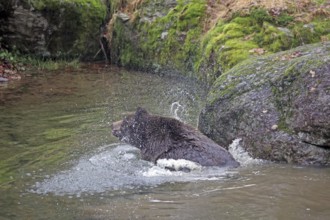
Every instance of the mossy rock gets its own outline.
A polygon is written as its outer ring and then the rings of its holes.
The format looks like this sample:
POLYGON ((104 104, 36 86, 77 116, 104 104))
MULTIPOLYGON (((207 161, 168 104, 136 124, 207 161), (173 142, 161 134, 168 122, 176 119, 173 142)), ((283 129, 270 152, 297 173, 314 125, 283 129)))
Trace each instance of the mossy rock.
POLYGON ((273 14, 265 8, 257 7, 249 8, 243 12, 237 11, 232 17, 220 18, 212 25, 208 25, 211 3, 204 0, 183 1, 185 0, 173 1, 169 0, 163 1, 155 0, 153 1, 143 1, 135 11, 127 13, 128 21, 117 19, 111 39, 111 44, 112 61, 117 64, 137 69, 151 70, 150 68, 155 70, 171 68, 181 73, 197 78, 211 86, 218 77, 245 60, 263 55, 270 54, 308 44, 330 40, 329 18, 322 13, 316 14, 306 23, 296 20, 293 9, 283 9, 273 14))
POLYGON ((224 146, 228 146, 235 138, 240 138, 242 145, 253 157, 276 161, 301 164, 330 165, 330 140, 329 136, 330 130, 330 80, 330 42, 301 46, 295 49, 242 62, 218 78, 208 94, 206 107, 200 115, 199 128, 212 139, 224 146))
POLYGON ((151 68, 156 69, 160 66, 164 69, 174 69, 179 70, 185 73, 193 71, 195 59, 197 55, 197 50, 199 43, 198 39, 202 32, 202 19, 205 14, 206 4, 206 0, 196 0, 187 2, 182 0, 177 1, 145 1, 138 11, 134 13, 136 16, 135 20, 125 21, 117 18, 115 23, 112 28, 113 32, 111 36, 111 56, 114 63, 128 67, 147 70, 151 68))
POLYGON ((93 57, 99 49, 100 27, 105 21, 107 6, 102 0, 64 0, 60 1, 56 0, 24 0, 15 5, 11 5, 11 13, 5 19, 9 21, 7 26, 2 28, 6 33, 4 36, 6 43, 9 47, 14 48, 24 53, 40 55, 46 57, 65 58, 69 57, 89 59, 93 57), (24 20, 27 22, 20 22, 24 20))
POLYGON ((328 17, 321 16, 315 16, 311 22, 307 24, 300 22, 295 22, 292 16, 285 11, 276 16, 271 16, 265 9, 259 8, 252 8, 248 13, 241 15, 238 13, 228 20, 218 21, 209 31, 205 33, 201 39, 200 54, 199 59, 195 64, 195 69, 200 71, 207 75, 206 79, 211 85, 217 77, 243 61, 257 56, 279 52, 303 45, 327 40, 330 32, 330 23, 328 17), (263 52, 260 54, 254 52, 254 50, 263 52))

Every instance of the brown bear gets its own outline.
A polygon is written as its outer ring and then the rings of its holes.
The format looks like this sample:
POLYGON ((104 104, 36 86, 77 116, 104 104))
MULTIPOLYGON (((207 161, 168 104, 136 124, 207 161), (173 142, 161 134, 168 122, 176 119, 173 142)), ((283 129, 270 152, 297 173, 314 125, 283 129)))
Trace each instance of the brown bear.
POLYGON ((141 153, 142 159, 156 163, 157 159, 184 159, 198 163, 203 166, 237 167, 240 165, 227 150, 223 148, 194 128, 176 119, 172 118, 149 114, 145 109, 139 107, 136 112, 127 116, 123 120, 112 123, 112 133, 122 141, 132 145, 140 149, 141 153))

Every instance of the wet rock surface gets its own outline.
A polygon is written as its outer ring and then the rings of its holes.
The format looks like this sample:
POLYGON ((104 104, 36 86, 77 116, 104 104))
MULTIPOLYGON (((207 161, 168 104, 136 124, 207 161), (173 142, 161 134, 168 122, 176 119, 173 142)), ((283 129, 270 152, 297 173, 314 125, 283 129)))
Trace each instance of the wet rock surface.
POLYGON ((2 36, 1 43, 8 49, 21 52, 27 54, 33 54, 42 57, 77 57, 88 58, 95 55, 99 48, 99 44, 98 39, 100 35, 100 27, 105 20, 106 10, 106 4, 101 1, 88 1, 84 0, 66 1, 50 1, 41 0, 35 1, 20 0, 16 1, 9 1, 5 3, 0 3, 0 35, 2 36))
POLYGON ((208 95, 207 104, 200 116, 199 129, 222 146, 227 146, 236 138, 242 138, 241 144, 253 157, 275 161, 301 164, 306 165, 330 165, 330 42, 304 46, 288 51, 243 62, 218 78, 208 95))

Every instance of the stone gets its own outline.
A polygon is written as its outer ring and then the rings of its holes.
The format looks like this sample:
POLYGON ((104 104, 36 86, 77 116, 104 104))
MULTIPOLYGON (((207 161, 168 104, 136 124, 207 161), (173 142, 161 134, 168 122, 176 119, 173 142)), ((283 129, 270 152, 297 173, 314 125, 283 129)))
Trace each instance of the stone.
POLYGON ((16 1, 8 1, 3 10, 0 2, 0 11, 5 10, 5 13, 0 16, 0 28, 1 44, 7 49, 18 50, 22 53, 36 55, 42 57, 66 58, 71 57, 77 57, 87 59, 94 57, 100 47, 98 39, 100 36, 100 27, 105 20, 106 12, 106 3, 102 1, 94 1, 93 5, 89 1, 83 0, 77 0, 73 2, 67 1, 51 1, 41 0, 35 1, 20 0, 16 1))
POLYGON ((162 40, 166 39, 167 35, 168 37, 168 32, 166 31, 167 32, 162 32, 161 34, 161 38, 162 40))
POLYGON ((243 148, 251 155, 256 158, 265 159, 273 161, 307 165, 330 165, 330 42, 303 46, 295 49, 246 61, 236 66, 218 78, 208 94, 207 103, 200 116, 199 123, 199 129, 222 146, 227 146, 236 138, 242 139, 243 148), (290 59, 281 59, 286 56, 290 59), (241 86, 243 82, 246 86, 241 86))
POLYGON ((117 17, 123 21, 124 22, 128 21, 129 19, 130 21, 130 16, 124 13, 121 12, 117 14, 117 17))

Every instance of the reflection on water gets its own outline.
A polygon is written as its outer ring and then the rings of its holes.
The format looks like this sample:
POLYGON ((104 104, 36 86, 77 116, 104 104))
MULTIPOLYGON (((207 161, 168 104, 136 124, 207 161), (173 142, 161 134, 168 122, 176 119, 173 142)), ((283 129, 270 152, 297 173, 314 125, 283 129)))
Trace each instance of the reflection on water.
POLYGON ((231 145, 232 154, 244 165, 237 169, 204 168, 194 169, 188 173, 180 171, 170 171, 140 159, 139 151, 135 148, 118 142, 110 133, 110 123, 122 118, 123 113, 133 111, 139 106, 146 107, 150 112, 163 115, 171 115, 193 125, 197 124, 197 117, 203 103, 204 95, 202 88, 195 83, 175 77, 163 77, 111 68, 95 68, 91 66, 79 72, 47 73, 23 80, 19 90, 12 89, 10 84, 6 90, 0 87, 0 119, 1 123, 0 144, 0 219, 327 219, 330 215, 329 194, 330 168, 310 168, 267 163, 253 159, 240 149, 238 140, 231 145))

